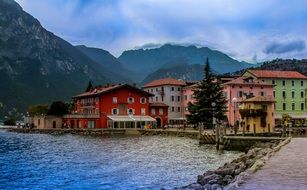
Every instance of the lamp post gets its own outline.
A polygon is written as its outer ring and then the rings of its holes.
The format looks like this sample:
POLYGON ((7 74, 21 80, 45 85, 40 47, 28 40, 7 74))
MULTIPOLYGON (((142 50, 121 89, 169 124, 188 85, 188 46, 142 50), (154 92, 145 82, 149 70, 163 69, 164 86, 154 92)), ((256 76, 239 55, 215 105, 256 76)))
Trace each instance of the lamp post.
POLYGON ((219 147, 219 139, 220 141, 219 136, 219 129, 218 125, 216 125, 215 110, 216 103, 214 102, 213 101, 211 105, 212 107, 212 120, 213 128, 215 128, 216 138, 216 148, 218 151, 219 147))

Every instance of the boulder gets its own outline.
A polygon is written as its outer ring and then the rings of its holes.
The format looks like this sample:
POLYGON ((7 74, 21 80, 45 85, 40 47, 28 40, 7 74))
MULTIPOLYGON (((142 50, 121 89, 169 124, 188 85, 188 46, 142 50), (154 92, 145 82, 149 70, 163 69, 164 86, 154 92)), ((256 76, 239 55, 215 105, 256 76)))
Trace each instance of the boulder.
POLYGON ((217 184, 214 184, 211 186, 211 190, 222 190, 223 189, 221 185, 217 184))
POLYGON ((233 178, 231 175, 226 175, 223 179, 224 184, 230 184, 232 182, 233 178))
POLYGON ((209 184, 207 184, 203 186, 204 190, 212 190, 211 187, 211 185, 209 184))
POLYGON ((219 175, 215 174, 210 174, 212 175, 204 176, 198 176, 197 184, 198 183, 202 185, 203 185, 207 184, 209 181, 213 180, 217 180, 218 181, 222 179, 223 178, 219 175))
POLYGON ((221 168, 216 170, 215 173, 216 174, 221 175, 219 176, 233 175, 236 168, 237 167, 228 167, 230 168, 226 167, 228 168, 221 168))

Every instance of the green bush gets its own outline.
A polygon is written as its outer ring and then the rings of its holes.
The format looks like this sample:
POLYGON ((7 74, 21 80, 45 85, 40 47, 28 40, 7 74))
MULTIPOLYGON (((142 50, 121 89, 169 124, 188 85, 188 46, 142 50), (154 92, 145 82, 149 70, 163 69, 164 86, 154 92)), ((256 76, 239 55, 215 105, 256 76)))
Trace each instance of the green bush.
POLYGON ((4 121, 4 125, 8 125, 12 126, 16 125, 16 119, 12 118, 10 118, 4 121))

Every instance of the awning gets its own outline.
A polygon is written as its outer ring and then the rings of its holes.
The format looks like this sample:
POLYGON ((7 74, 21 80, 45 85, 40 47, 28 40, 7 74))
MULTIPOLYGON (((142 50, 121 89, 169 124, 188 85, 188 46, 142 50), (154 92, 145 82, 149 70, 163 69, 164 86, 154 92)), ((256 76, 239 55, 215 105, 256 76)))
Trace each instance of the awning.
MULTIPOLYGON (((288 114, 292 119, 307 119, 307 114, 290 114, 292 113, 288 114)), ((282 114, 276 114, 275 117, 275 119, 282 119, 282 114)))
POLYGON ((111 116, 107 116, 110 120, 118 122, 134 122, 141 121, 139 122, 146 121, 154 122, 157 121, 153 118, 149 116, 137 115, 131 115, 123 116, 119 116, 109 115, 111 116))
POLYGON ((179 121, 183 121, 188 120, 184 117, 179 117, 181 118, 170 118, 170 120, 179 121))

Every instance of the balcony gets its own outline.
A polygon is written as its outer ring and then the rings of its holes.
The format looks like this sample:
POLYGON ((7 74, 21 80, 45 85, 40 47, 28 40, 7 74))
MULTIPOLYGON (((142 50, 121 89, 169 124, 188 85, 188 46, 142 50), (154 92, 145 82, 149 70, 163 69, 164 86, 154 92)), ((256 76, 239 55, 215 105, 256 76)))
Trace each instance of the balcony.
POLYGON ((87 103, 82 103, 80 104, 82 108, 83 107, 95 107, 95 102, 85 102, 87 103))
POLYGON ((98 115, 100 114, 67 114, 62 116, 64 117, 62 118, 67 119, 92 119, 101 117, 98 115))
POLYGON ((268 114, 267 113, 264 109, 240 109, 239 112, 242 118, 251 117, 264 117, 268 114))

